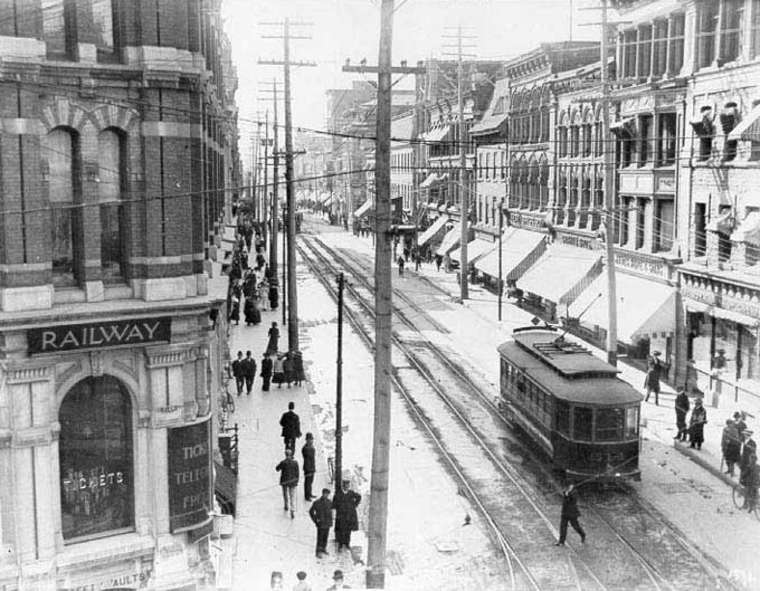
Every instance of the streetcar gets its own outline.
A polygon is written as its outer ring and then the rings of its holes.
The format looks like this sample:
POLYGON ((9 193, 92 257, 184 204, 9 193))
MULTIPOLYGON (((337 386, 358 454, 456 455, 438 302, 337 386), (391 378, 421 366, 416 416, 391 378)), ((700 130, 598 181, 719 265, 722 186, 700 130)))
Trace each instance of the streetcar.
POLYGON ((545 452, 553 469, 563 474, 569 482, 640 480, 639 459, 640 442, 639 438, 641 394, 617 376, 618 370, 612 365, 596 357, 587 349, 564 338, 564 334, 551 326, 531 326, 514 330, 511 340, 498 347, 500 358, 500 407, 506 419, 545 452))

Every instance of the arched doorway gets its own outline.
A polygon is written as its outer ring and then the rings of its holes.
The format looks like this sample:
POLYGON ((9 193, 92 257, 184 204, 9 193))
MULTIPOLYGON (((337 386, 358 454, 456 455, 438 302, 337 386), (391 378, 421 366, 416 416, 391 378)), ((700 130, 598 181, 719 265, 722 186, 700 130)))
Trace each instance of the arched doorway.
POLYGON ((59 450, 62 532, 65 541, 104 536, 133 528, 134 524, 133 423, 131 399, 126 389, 117 379, 110 376, 86 378, 75 385, 66 395, 59 410, 60 433, 59 450))

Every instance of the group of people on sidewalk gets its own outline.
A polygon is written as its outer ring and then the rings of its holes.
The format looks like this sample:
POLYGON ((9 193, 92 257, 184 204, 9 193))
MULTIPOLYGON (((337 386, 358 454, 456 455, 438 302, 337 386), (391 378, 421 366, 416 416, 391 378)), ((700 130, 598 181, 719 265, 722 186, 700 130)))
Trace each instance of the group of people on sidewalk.
MULTIPOLYGON (((310 507, 308 513, 316 528, 316 548, 315 553, 318 559, 328 554, 327 546, 330 529, 334 526, 338 553, 344 548, 351 550, 351 532, 358 530, 358 517, 357 508, 361 501, 361 495, 351 489, 350 480, 342 480, 341 487, 331 500, 331 490, 323 487, 321 495, 317 500, 312 494, 312 487, 316 470, 314 439, 312 433, 306 433, 305 442, 301 450, 303 461, 304 491, 304 499, 308 502, 314 501, 310 507)), ((296 440, 302 436, 300 418, 295 411, 295 403, 291 401, 280 419, 281 434, 284 445, 284 458, 276 465, 275 470, 281 473, 279 481, 282 490, 284 512, 289 513, 291 519, 295 519, 295 494, 300 478, 299 462, 294 458, 296 440)))
POLYGON ((746 413, 736 411, 732 418, 726 419, 722 434, 721 447, 723 461, 727 469, 725 473, 732 477, 735 477, 735 465, 739 467, 739 482, 745 489, 745 504, 743 508, 753 511, 756 506, 760 484, 760 467, 757 463, 757 445, 753 438, 753 431, 747 429, 746 420, 746 413))
MULTIPOLYGON (((350 587, 344 584, 344 576, 342 570, 336 569, 332 576, 333 584, 325 591, 336 591, 342 589, 349 589, 350 587)), ((306 581, 307 577, 307 573, 299 570, 296 574, 297 583, 292 587, 293 591, 312 591, 312 585, 306 581)), ((284 591, 284 581, 282 572, 278 571, 273 571, 271 577, 270 590, 284 591)))

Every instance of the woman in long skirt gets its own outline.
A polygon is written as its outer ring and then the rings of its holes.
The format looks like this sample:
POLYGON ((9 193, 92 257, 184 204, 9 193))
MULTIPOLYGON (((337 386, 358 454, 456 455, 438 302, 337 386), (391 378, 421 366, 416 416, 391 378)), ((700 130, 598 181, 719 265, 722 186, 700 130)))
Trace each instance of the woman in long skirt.
POLYGON ((278 327, 277 322, 273 322, 268 332, 268 336, 269 338, 266 349, 266 353, 273 355, 277 354, 278 348, 278 342, 280 333, 278 327))
POLYGON ((245 300, 244 309, 245 322, 246 326, 250 326, 252 324, 256 324, 255 317, 256 311, 256 306, 254 298, 247 296, 245 300))
POLYGON ((284 363, 282 357, 278 355, 274 357, 273 366, 273 372, 272 383, 278 384, 278 388, 281 388, 281 384, 285 381, 284 368, 284 363))
POLYGON ((305 378, 305 374, 304 370, 302 353, 299 351, 294 351, 293 356, 295 379, 296 384, 300 387, 305 378))
POLYGON ((234 321, 236 325, 239 324, 240 310, 240 303, 238 298, 234 294, 231 299, 231 309, 229 318, 230 322, 234 321))
POLYGON ((283 360, 284 380, 288 387, 289 388, 292 382, 296 381, 295 378, 295 369, 294 362, 290 354, 286 353, 283 360))

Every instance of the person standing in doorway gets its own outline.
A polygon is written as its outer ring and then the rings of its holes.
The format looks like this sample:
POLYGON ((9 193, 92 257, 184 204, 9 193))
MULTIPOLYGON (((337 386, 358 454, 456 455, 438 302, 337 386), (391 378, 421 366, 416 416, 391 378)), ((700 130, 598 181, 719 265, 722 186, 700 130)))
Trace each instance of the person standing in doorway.
POLYGON ((285 449, 285 457, 276 467, 276 471, 280 471, 280 483, 282 490, 284 510, 290 512, 291 519, 294 519, 295 503, 295 490, 298 484, 299 476, 299 467, 297 461, 293 459, 293 451, 289 449, 285 449))
POLYGON ((243 372, 246 388, 246 394, 250 396, 255 376, 257 367, 254 359, 252 358, 250 349, 246 353, 246 357, 243 361, 243 372))
POLYGON ((244 383, 243 364, 243 355, 242 351, 237 351, 237 358, 232 362, 231 367, 232 373, 236 382, 237 394, 238 398, 242 393, 244 383))
POLYGON ((280 425, 282 428, 282 435, 285 447, 293 452, 295 448, 295 440, 301 437, 300 422, 300 418, 294 411, 294 402, 290 401, 288 405, 288 411, 281 416, 280 425))
POLYGON ((268 392, 270 389, 270 382, 272 377, 273 371, 273 362, 269 354, 265 353, 263 358, 261 362, 261 373, 260 375, 262 379, 262 391, 268 392))
POLYGON ((690 404, 688 396, 685 390, 681 389, 675 399, 675 406, 677 434, 674 439, 682 441, 686 441, 688 431, 686 425, 686 417, 690 408, 690 404))
POLYGON ((335 533, 339 552, 345 545, 346 549, 350 549, 350 542, 351 532, 358 530, 358 521, 357 508, 361 500, 361 495, 350 489, 350 480, 342 480, 342 490, 337 492, 333 500, 333 507, 336 511, 335 520, 335 533))
POLYGON ((585 544, 586 535, 578 520, 580 513, 577 504, 577 497, 574 485, 572 484, 562 493, 563 498, 561 514, 560 531, 560 536, 555 545, 562 547, 565 543, 567 532, 568 522, 581 538, 581 542, 585 544))
POLYGON ((312 486, 316 470, 315 465, 315 448, 313 442, 313 436, 310 432, 305 435, 305 443, 302 449, 302 453, 303 461, 302 465, 304 477, 304 496, 306 501, 310 501, 314 499, 312 495, 312 486))
POLYGON ((330 498, 330 489, 323 488, 321 497, 314 502, 309 510, 309 514, 316 527, 317 532, 316 543, 316 557, 320 558, 324 555, 328 555, 326 548, 329 535, 329 531, 333 524, 332 505, 330 498))

